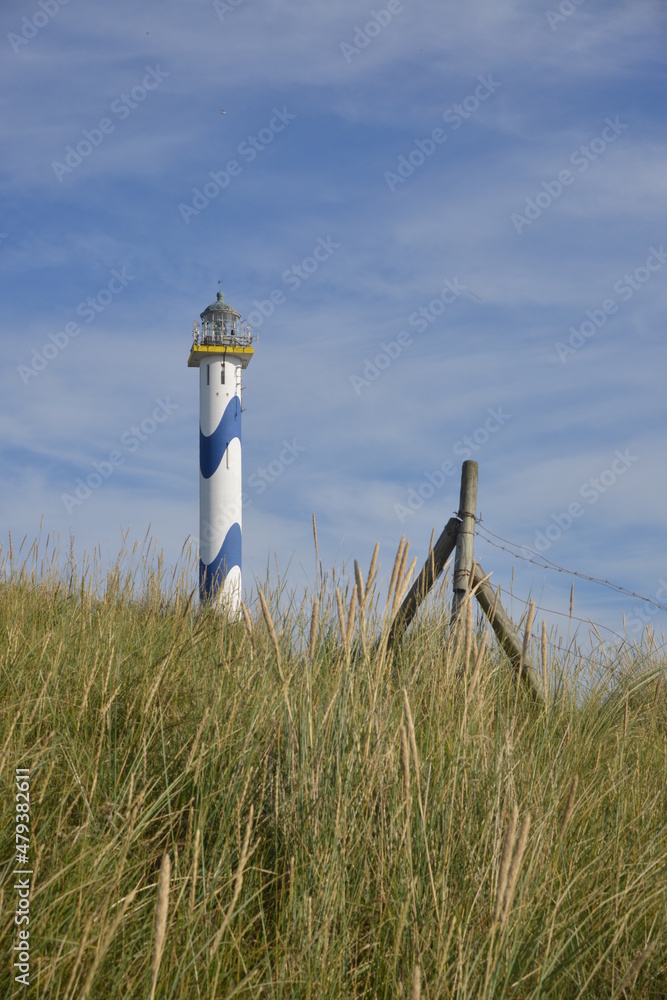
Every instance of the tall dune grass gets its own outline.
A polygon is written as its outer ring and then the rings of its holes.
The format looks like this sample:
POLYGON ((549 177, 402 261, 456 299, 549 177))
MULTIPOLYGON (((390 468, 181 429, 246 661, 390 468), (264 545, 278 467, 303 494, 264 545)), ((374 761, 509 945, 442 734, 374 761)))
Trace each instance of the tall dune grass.
POLYGON ((313 998, 655 998, 667 995, 667 695, 664 664, 649 636, 618 657, 611 685, 605 652, 577 663, 538 640, 532 644, 535 661, 544 663, 545 705, 523 691, 483 623, 449 633, 447 586, 427 605, 394 655, 385 652, 389 613, 407 584, 407 547, 401 546, 386 607, 378 607, 376 566, 345 579, 319 576, 316 593, 287 598, 280 583, 249 604, 240 620, 194 606, 186 589, 187 573, 128 569, 121 559, 98 591, 73 562, 64 578, 35 548, 28 568, 6 552, 0 587, 0 776, 2 996, 20 995, 7 958, 15 941, 12 839, 14 768, 30 767, 33 888, 30 904, 31 996, 58 998, 313 998))

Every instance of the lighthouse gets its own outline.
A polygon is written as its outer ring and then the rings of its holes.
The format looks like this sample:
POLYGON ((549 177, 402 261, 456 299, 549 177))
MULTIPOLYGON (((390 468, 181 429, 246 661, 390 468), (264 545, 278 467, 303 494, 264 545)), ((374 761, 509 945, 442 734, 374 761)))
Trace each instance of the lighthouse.
POLYGON ((224 300, 223 292, 219 290, 216 300, 200 314, 201 324, 193 323, 193 342, 187 366, 199 369, 200 397, 199 461, 200 471, 200 527, 199 592, 201 603, 215 602, 232 613, 238 611, 242 595, 242 448, 241 443, 242 399, 242 374, 253 356, 252 337, 247 325, 242 327, 240 314, 224 300))

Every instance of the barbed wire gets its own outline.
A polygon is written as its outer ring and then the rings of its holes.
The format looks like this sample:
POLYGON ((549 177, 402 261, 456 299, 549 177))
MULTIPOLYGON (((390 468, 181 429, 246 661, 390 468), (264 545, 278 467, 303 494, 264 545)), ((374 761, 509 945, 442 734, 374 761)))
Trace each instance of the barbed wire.
MULTIPOLYGON (((512 541, 491 531, 483 522, 482 517, 468 511, 460 510, 454 513, 457 517, 471 516, 483 534, 477 535, 486 543, 515 557, 544 569, 549 569, 597 584, 632 597, 652 605, 661 610, 667 611, 667 607, 652 599, 639 594, 621 585, 560 566, 529 547, 512 541), (520 549, 530 552, 539 559, 534 559, 513 550, 520 549), (489 535, 498 540, 496 543, 484 535, 489 535)), ((627 635, 623 635, 610 627, 589 617, 585 618, 573 615, 571 607, 569 613, 546 607, 520 597, 511 590, 505 591, 512 601, 516 600, 527 607, 532 602, 536 611, 540 611, 592 626, 603 647, 605 642, 598 630, 603 629, 621 641, 615 651, 614 664, 618 662, 624 649, 631 641, 627 635)), ((547 636, 547 643, 552 649, 569 654, 573 650, 556 643, 547 636)), ((597 662, 576 648, 576 632, 571 641, 575 644, 575 654, 580 658, 598 666, 597 662)), ((667 640, 658 645, 652 635, 653 650, 658 653, 667 647, 667 640)), ((531 630, 531 638, 536 641, 540 639, 531 630)))
MULTIPOLYGON (((612 667, 620 661, 623 650, 630 645, 631 640, 627 635, 625 636, 606 625, 591 618, 584 618, 533 603, 535 610, 567 618, 571 620, 592 626, 598 633, 597 637, 604 648, 605 641, 599 634, 599 628, 609 632, 620 640, 620 645, 613 647, 614 661, 607 666, 612 667)), ((590 663, 594 666, 600 666, 599 661, 590 656, 585 655, 582 650, 576 646, 573 650, 570 643, 565 646, 555 642, 547 635, 547 643, 552 650, 559 653, 573 654, 580 659, 590 663)), ((512 599, 517 601, 526 606, 530 605, 532 599, 523 599, 511 590, 504 593, 512 599)), ((652 642, 655 653, 660 653, 667 645, 667 639, 658 646, 652 634, 652 642)), ((531 638, 538 644, 541 640, 541 636, 531 630, 531 638)), ((572 638, 572 643, 576 642, 576 634, 572 638)), ((522 626, 519 621, 518 630, 522 626)), ((497 588, 502 591, 501 587, 497 588)))
MULTIPOLYGON (((629 645, 631 640, 628 636, 624 636, 607 626, 590 618, 585 619, 538 605, 535 605, 535 610, 540 610, 552 614, 574 619, 579 622, 591 624, 596 630, 602 628, 616 636, 622 641, 615 651, 616 655, 615 662, 619 660, 624 647, 629 645)), ((651 637, 655 653, 659 653, 667 647, 667 639, 658 645, 652 632, 651 637)), ((555 650, 562 652, 569 652, 568 647, 564 647, 554 642, 547 636, 547 643, 555 650)), ((512 599, 516 600, 525 605, 529 605, 531 601, 522 598, 512 592, 508 591, 512 599)), ((595 660, 583 654, 580 649, 575 649, 575 654, 580 658, 595 664, 595 660)), ((541 637, 531 631, 531 637, 538 643, 541 637)), ((599 640, 604 644, 602 637, 598 635, 599 640)), ((573 636, 573 641, 577 637, 573 636)))
POLYGON ((541 568, 561 573, 591 582, 650 604, 663 611, 667 611, 667 606, 661 604, 653 599, 637 593, 621 585, 560 566, 529 547, 509 540, 491 531, 485 525, 480 517, 474 517, 478 528, 483 533, 478 536, 489 545, 507 552, 516 558, 530 563, 541 568), (529 557, 513 550, 514 549, 521 549, 532 553, 537 559, 529 557), (484 535, 489 535, 506 545, 499 544, 484 535))
MULTIPOLYGON (((534 604, 535 610, 567 618, 574 621, 590 625, 597 629, 603 629, 609 632, 624 642, 626 642, 628 638, 608 626, 596 621, 589 617, 585 618, 536 604, 534 604)), ((531 599, 528 600, 521 598, 512 591, 504 591, 504 593, 509 595, 512 600, 516 600, 527 606, 531 603, 531 599)))

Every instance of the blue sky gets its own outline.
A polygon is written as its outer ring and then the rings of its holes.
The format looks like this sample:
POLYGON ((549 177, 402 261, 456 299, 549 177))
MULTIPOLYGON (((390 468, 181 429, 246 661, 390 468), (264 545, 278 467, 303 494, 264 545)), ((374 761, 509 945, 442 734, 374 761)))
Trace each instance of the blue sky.
MULTIPOLYGON (((458 506, 458 475, 465 456, 480 462, 479 508, 488 529, 570 568, 667 600, 666 452, 667 140, 665 105, 667 10, 662 2, 475 0, 465 5, 433 0, 315 5, 267 0, 113 3, 39 0, 2 6, 3 196, 0 244, 4 289, 0 309, 3 342, 1 464, 3 541, 50 532, 113 560, 122 543, 121 528, 141 540, 150 524, 170 566, 198 529, 198 385, 186 365, 193 322, 223 284, 227 299, 254 323, 259 343, 244 381, 244 578, 247 589, 276 562, 298 589, 313 579, 311 512, 316 512, 323 565, 367 564, 377 540, 387 574, 402 532, 419 558, 458 506), (65 500, 97 467, 102 483, 80 504, 65 500)), ((476 554, 497 582, 547 606, 567 613, 571 579, 517 560, 479 540, 476 554)), ((636 617, 637 601, 576 581, 575 612, 622 632, 622 612, 636 617)), ((645 607, 648 622, 664 630, 667 616, 645 607)))

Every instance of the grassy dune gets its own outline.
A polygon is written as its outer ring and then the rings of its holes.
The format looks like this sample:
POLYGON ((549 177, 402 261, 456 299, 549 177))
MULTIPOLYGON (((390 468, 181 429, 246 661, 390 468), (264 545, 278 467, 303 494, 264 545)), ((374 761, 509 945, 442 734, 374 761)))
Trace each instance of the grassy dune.
POLYGON ((1 996, 21 995, 7 957, 15 941, 13 855, 15 767, 31 769, 32 868, 30 997, 64 998, 407 998, 667 997, 667 687, 664 662, 650 640, 624 649, 611 670, 605 651, 579 661, 549 646, 546 707, 516 685, 511 669, 482 624, 448 633, 448 588, 436 595, 393 657, 373 645, 391 610, 379 608, 374 583, 358 573, 336 593, 335 579, 324 579, 315 598, 291 599, 277 586, 240 621, 190 607, 184 588, 165 602, 158 573, 140 583, 117 568, 100 599, 74 571, 65 584, 51 568, 30 574, 5 567, 0 590, 0 846, 1 996))

